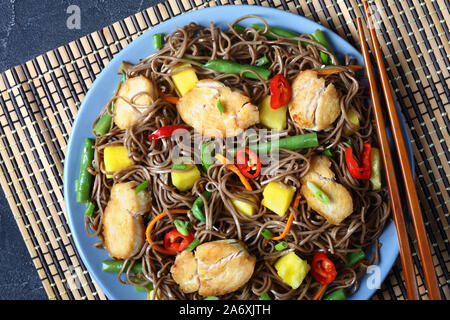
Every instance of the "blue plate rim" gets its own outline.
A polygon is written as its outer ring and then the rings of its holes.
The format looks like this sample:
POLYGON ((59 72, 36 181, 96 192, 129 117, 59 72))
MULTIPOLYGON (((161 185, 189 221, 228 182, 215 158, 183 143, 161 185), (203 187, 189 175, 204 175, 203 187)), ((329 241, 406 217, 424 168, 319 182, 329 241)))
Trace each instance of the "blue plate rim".
MULTIPOLYGON (((75 210, 73 205, 82 208, 73 201, 73 183, 69 183, 69 179, 72 175, 74 169, 77 173, 79 169, 79 159, 74 158, 74 154, 81 155, 80 139, 75 133, 79 132, 82 120, 88 111, 88 106, 95 95, 100 95, 104 97, 104 103, 98 107, 97 114, 112 94, 99 86, 105 81, 108 81, 107 77, 116 74, 122 60, 127 60, 126 56, 154 33, 161 32, 169 26, 177 26, 178 22, 186 21, 178 25, 182 26, 191 21, 203 20, 207 15, 212 22, 215 12, 220 12, 219 16, 226 16, 225 12, 231 10, 230 15, 242 16, 250 13, 263 16, 268 20, 278 15, 285 16, 289 19, 298 19, 299 25, 306 24, 308 29, 315 29, 320 28, 326 35, 332 47, 335 42, 343 43, 345 47, 350 47, 354 58, 362 65, 362 55, 350 44, 336 33, 317 23, 302 16, 286 11, 274 8, 248 5, 225 5, 227 6, 209 7, 185 13, 162 22, 144 33, 129 44, 115 56, 101 72, 94 82, 83 100, 73 123, 67 146, 67 151, 64 163, 64 194, 66 214, 77 251, 90 274, 96 283, 109 299, 146 299, 145 294, 136 292, 132 287, 121 284, 117 279, 116 275, 106 274, 101 271, 101 265, 93 264, 89 249, 84 247, 87 235, 83 225, 80 232, 80 226, 74 224, 75 214, 84 214, 84 210, 75 210), (110 281, 115 281, 121 285, 119 293, 116 289, 118 284, 109 284, 110 281), (127 293, 124 297, 123 292, 127 293)), ((394 224, 392 220, 387 225, 382 234, 389 233, 388 237, 391 247, 389 252, 382 255, 379 265, 381 270, 380 279, 382 284, 395 262, 399 253, 398 243, 394 224)), ((404 137, 408 138, 407 149, 410 161, 414 171, 414 159, 406 123, 400 109, 397 104, 397 109, 401 119, 400 123, 404 137)), ((369 300, 378 288, 366 288, 360 287, 358 291, 348 298, 354 300, 369 300)), ((154 50, 150 50, 141 56, 142 59, 154 50)), ((362 279, 361 283, 371 276, 367 274, 362 279)), ((233 18, 222 23, 232 23, 233 18)), ((291 26, 286 29, 297 30, 291 26)), ((302 28, 301 33, 308 33, 302 28)), ((349 52, 342 52, 334 50, 339 53, 351 53, 349 52)), ((120 76, 116 75, 118 82, 120 76)), ((87 137, 83 135, 82 140, 87 137)))

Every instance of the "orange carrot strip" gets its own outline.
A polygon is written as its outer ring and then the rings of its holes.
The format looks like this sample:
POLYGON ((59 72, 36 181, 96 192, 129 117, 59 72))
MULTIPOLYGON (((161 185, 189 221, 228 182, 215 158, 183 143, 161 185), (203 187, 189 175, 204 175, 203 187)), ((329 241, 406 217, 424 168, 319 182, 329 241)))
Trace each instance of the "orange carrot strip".
POLYGON ((177 104, 178 100, 179 102, 179 97, 172 96, 168 95, 164 96, 163 95, 162 99, 167 102, 173 104, 177 104))
MULTIPOLYGON (((150 233, 153 227, 156 223, 158 221, 165 217, 167 214, 167 212, 163 212, 159 214, 147 225, 146 232, 145 231, 146 238, 149 244, 152 244, 153 242, 151 238, 150 233)), ((153 248, 161 253, 173 255, 176 254, 163 248, 158 245, 154 245, 153 248)), ((172 209, 168 211, 171 214, 186 214, 190 211, 186 209, 172 209)))
POLYGON ((229 163, 229 161, 227 158, 220 154, 216 154, 215 157, 215 158, 223 164, 227 164, 226 167, 228 169, 237 174, 240 179, 240 180, 246 189, 246 190, 251 191, 252 191, 252 188, 250 184, 246 178, 239 170, 234 164, 229 163))
POLYGON ((318 292, 316 294, 312 299, 313 300, 319 300, 319 299, 322 295, 326 289, 327 287, 327 285, 322 285, 318 292))
POLYGON ((300 202, 301 194, 300 190, 298 190, 296 196, 294 200, 293 206, 295 209, 298 208, 300 202))
POLYGON ((284 238, 288 233, 289 232, 292 225, 293 220, 294 216, 292 212, 291 212, 287 222, 285 228, 282 233, 278 236, 272 237, 271 240, 280 240, 284 238))

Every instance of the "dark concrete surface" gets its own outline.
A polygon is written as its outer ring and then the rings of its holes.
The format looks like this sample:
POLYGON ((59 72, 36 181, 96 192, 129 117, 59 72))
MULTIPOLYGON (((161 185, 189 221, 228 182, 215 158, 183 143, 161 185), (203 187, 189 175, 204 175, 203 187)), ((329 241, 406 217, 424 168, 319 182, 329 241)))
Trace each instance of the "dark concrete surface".
MULTIPOLYGON (((2 15, 0 22, 0 73, 27 61, 47 51, 67 43, 156 4, 159 0, 51 0, 0 0, 0 11, 2 15), (75 12, 66 9, 71 5, 79 6, 80 12, 79 29, 69 29, 67 25, 76 25, 76 21, 69 19, 75 12)), ((0 300, 29 300, 48 299, 18 228, 16 222, 3 193, 0 189, 0 300)))

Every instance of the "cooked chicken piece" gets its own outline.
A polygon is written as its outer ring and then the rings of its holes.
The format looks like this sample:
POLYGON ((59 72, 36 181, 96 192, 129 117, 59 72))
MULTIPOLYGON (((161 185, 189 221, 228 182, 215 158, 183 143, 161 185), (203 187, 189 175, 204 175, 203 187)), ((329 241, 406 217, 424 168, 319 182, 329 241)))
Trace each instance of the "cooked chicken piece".
POLYGON ((257 107, 250 102, 250 98, 240 93, 235 91, 218 81, 206 79, 197 82, 196 86, 187 92, 177 103, 177 109, 181 116, 184 122, 193 127, 196 131, 208 136, 217 138, 224 137, 231 137, 239 134, 249 127, 259 122, 259 112, 257 107), (218 107, 219 99, 224 107, 222 114, 218 107))
POLYGON ((315 211, 327 219, 327 221, 331 224, 339 225, 343 220, 353 212, 353 202, 350 192, 343 186, 334 180, 335 174, 330 168, 331 162, 329 158, 325 156, 314 156, 311 160, 310 167, 306 175, 301 178, 302 187, 301 188, 301 192, 304 196, 309 206, 315 211), (330 198, 330 204, 325 204, 315 197, 306 184, 308 180, 313 183, 318 187, 330 198))
POLYGON ((179 284, 181 289, 185 293, 190 293, 198 291, 200 285, 197 270, 197 261, 194 255, 191 251, 183 251, 177 255, 175 262, 171 269, 172 276, 175 282, 179 284))
POLYGON ((312 70, 307 70, 299 73, 292 83, 293 94, 288 106, 291 117, 299 128, 317 131, 326 130, 337 118, 341 113, 339 101, 339 95, 333 84, 325 85, 325 79, 318 76, 317 72, 312 70))
MULTIPOLYGON (((147 77, 140 75, 135 77, 129 78, 122 84, 117 94, 118 96, 123 97, 129 101, 139 106, 149 106, 153 101, 153 84, 147 77)), ((132 125, 140 116, 144 109, 142 108, 134 108, 125 100, 121 98, 115 99, 114 108, 114 123, 121 129, 125 129, 132 125)))
POLYGON ((249 254, 244 244, 240 241, 233 239, 229 240, 222 240, 210 242, 199 245, 196 249, 195 256, 191 253, 183 252, 177 255, 174 265, 171 268, 171 272, 174 279, 185 293, 189 293, 197 291, 201 296, 220 296, 235 291, 248 282, 253 273, 256 261, 255 257, 249 254))
POLYGON ((142 191, 138 194, 135 193, 136 184, 131 182, 115 184, 112 188, 110 199, 104 211, 102 231, 105 247, 112 258, 119 259, 126 259, 131 257, 139 252, 143 245, 145 240, 144 234, 145 230, 142 214, 149 211, 151 206, 151 198, 147 190, 142 191))

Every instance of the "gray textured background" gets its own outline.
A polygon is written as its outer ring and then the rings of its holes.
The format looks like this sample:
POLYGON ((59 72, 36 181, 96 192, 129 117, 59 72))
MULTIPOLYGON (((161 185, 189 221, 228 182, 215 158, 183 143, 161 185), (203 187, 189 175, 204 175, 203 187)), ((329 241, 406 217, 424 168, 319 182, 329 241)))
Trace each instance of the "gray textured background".
MULTIPOLYGON (((161 0, 70 0, 0 0, 0 11, 2 15, 0 22, 0 73, 27 61, 47 51, 67 43, 156 4, 161 0), (77 5, 80 9, 81 20, 80 29, 67 29, 67 19, 71 16, 67 12, 67 8, 71 5, 77 5)), ((43 288, 7 202, 2 191, 0 192, 0 300, 7 300, 30 299, 28 300, 47 299, 47 295, 43 288)))

